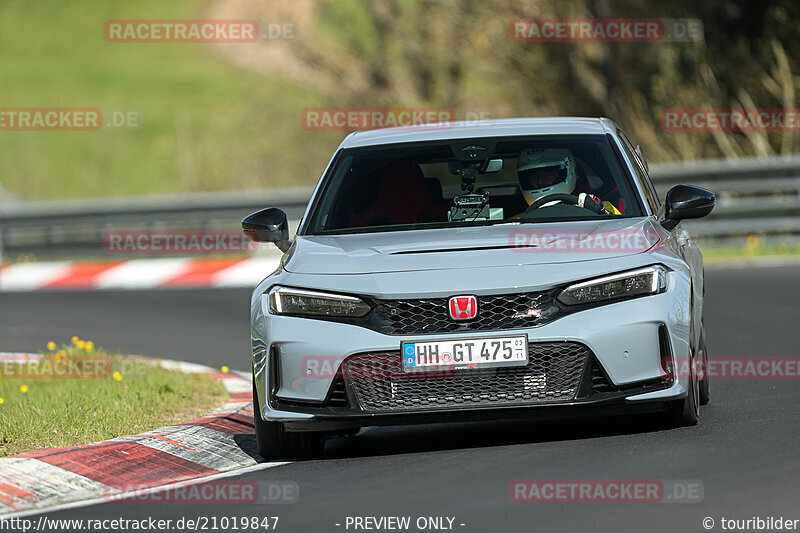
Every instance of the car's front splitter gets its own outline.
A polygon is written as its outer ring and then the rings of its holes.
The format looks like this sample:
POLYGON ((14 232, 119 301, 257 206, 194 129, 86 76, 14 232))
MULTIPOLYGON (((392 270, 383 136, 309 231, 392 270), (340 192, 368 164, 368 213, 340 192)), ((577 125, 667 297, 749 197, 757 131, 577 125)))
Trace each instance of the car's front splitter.
POLYGON ((566 402, 482 408, 469 408, 382 413, 366 413, 347 408, 334 408, 281 403, 274 404, 270 410, 270 420, 282 422, 287 431, 335 431, 374 426, 411 425, 451 422, 494 421, 528 419, 539 420, 653 413, 664 411, 666 402, 683 398, 687 390, 678 382, 660 382, 608 393, 593 394, 587 398, 566 402))

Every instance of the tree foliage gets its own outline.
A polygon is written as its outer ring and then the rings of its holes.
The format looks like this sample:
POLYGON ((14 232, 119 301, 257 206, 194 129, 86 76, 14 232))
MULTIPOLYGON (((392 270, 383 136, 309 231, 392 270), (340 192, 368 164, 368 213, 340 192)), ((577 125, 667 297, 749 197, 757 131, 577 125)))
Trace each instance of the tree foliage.
POLYGON ((313 31, 307 31, 286 49, 296 60, 313 69, 320 87, 325 87, 332 106, 450 106, 465 116, 468 111, 496 117, 556 115, 608 116, 617 120, 654 160, 668 160, 787 153, 799 150, 794 132, 734 132, 680 133, 662 131, 658 122, 663 108, 796 108, 800 49, 800 4, 792 0, 765 2, 754 0, 680 0, 658 3, 641 0, 565 0, 339 0, 313 4, 313 31), (519 42, 509 38, 509 23, 516 18, 699 18, 705 28, 702 41, 673 43, 519 42))

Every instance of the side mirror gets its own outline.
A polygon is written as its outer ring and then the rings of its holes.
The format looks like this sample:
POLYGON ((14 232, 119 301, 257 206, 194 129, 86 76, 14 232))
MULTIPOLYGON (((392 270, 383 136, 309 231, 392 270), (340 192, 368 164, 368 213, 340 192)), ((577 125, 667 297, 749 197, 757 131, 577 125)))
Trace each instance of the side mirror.
POLYGON ((267 208, 251 214, 244 218, 241 223, 244 234, 251 240, 255 242, 272 242, 280 249, 285 252, 289 249, 291 242, 289 238, 287 218, 285 212, 277 208, 267 208))
POLYGON ((662 224, 669 229, 675 226, 680 220, 705 217, 711 212, 715 204, 716 196, 710 191, 697 187, 685 185, 677 185, 667 192, 665 206, 665 219, 662 224))

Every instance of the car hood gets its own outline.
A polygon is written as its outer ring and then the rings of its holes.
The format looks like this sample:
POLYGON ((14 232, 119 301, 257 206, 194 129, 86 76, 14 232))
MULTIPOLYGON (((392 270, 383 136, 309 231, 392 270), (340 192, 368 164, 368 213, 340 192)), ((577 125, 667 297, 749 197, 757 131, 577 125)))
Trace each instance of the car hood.
POLYGON ((284 263, 285 271, 302 274, 357 274, 474 268, 488 268, 502 266, 566 263, 610 258, 642 253, 652 249, 660 240, 659 226, 648 218, 623 218, 619 219, 552 223, 528 224, 514 223, 486 226, 383 232, 328 236, 298 236, 284 263))

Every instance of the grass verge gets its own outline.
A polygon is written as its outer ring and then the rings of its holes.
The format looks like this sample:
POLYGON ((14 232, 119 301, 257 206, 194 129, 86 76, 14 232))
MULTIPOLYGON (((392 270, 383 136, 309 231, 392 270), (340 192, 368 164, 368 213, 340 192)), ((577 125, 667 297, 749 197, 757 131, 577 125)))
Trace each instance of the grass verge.
POLYGON ((79 342, 49 350, 39 362, 3 363, 0 377, 0 457, 33 450, 84 444, 155 429, 203 415, 224 402, 228 397, 223 384, 207 375, 180 373, 118 355, 109 355, 78 339, 79 342))
POLYGON ((138 111, 142 123, 135 129, 87 131, 5 131, 0 128, 0 184, 19 199, 56 199, 258 188, 315 183, 334 149, 344 136, 343 132, 311 132, 300 127, 302 108, 324 105, 324 96, 281 78, 266 79, 258 74, 233 66, 218 49, 226 44, 182 43, 114 43, 104 40, 104 24, 110 20, 149 19, 200 19, 207 17, 211 0, 142 0, 135 2, 36 0, 2 0, 0 10, 0 108, 29 107, 81 107, 138 111))
POLYGON ((785 258, 800 258, 800 246, 792 245, 793 246, 785 245, 774 246, 766 245, 753 246, 717 248, 709 248, 701 247, 705 264, 723 264, 727 262, 738 262, 751 260, 756 261, 768 258, 774 258, 778 259, 785 258))

